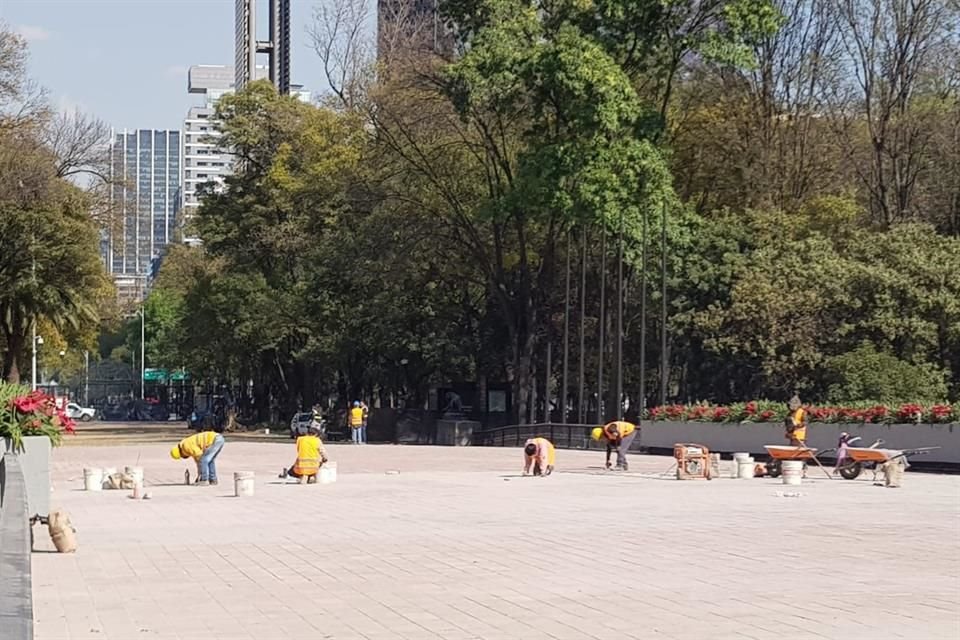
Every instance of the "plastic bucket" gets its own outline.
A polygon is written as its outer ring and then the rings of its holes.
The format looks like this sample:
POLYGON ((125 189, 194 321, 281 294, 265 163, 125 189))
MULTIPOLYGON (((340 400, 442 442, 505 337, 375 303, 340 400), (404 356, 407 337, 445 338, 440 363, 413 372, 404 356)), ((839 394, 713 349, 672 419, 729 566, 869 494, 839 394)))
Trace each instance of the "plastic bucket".
POLYGON ((320 484, 328 484, 335 483, 337 479, 337 462, 329 462, 320 467, 319 478, 320 484))
POLYGON ((99 491, 102 489, 103 481, 103 470, 100 468, 84 468, 83 472, 84 476, 84 489, 87 491, 99 491))
POLYGON ((746 458, 737 460, 737 478, 742 479, 749 479, 754 477, 754 470, 755 466, 753 457, 747 456, 746 458))
POLYGON ((234 472, 235 496, 238 497, 254 496, 255 488, 255 474, 251 471, 246 471, 242 472, 234 472))
POLYGON ((144 472, 142 467, 133 467, 127 466, 124 470, 125 473, 131 475, 135 484, 143 484, 144 476, 144 472))
POLYGON ((731 477, 736 479, 740 477, 740 472, 739 470, 741 462, 745 461, 750 458, 749 453, 733 453, 733 465, 732 470, 731 477))
POLYGON ((785 460, 781 462, 782 483, 785 485, 800 485, 802 482, 803 469, 804 463, 800 460, 785 460))

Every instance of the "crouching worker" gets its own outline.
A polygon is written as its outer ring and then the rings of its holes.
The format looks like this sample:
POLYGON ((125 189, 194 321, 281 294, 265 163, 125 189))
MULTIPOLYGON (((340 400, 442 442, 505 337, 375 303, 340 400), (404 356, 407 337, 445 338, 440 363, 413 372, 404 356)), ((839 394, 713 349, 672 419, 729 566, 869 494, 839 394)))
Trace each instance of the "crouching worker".
POLYGON ((170 454, 173 459, 184 459, 191 458, 196 461, 198 478, 197 485, 218 485, 218 480, 215 461, 224 445, 224 438, 222 434, 211 431, 204 431, 185 438, 172 448, 170 454))
POLYGON ((311 484, 316 483, 321 465, 327 462, 328 458, 319 435, 320 432, 318 426, 312 425, 308 430, 307 434, 297 438, 296 444, 297 450, 297 457, 293 466, 280 474, 279 478, 293 477, 311 484))
POLYGON ((533 476, 548 476, 553 472, 554 468, 556 455, 554 446, 548 439, 541 437, 536 437, 526 441, 524 449, 524 466, 523 475, 525 476, 532 471, 533 476))
POLYGON ((637 433, 635 424, 624 421, 613 421, 604 426, 593 429, 592 436, 595 441, 606 441, 606 460, 605 467, 611 469, 611 452, 617 451, 616 467, 625 471, 629 470, 626 455, 637 433))

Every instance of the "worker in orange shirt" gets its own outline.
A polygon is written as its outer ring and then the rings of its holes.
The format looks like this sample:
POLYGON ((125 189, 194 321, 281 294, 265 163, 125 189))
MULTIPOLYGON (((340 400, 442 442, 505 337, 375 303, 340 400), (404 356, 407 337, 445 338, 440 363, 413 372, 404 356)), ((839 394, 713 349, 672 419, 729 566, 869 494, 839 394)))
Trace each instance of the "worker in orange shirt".
POLYGON ((556 454, 554 445, 548 439, 539 436, 526 441, 524 449, 524 466, 523 475, 525 476, 532 471, 533 476, 546 476, 551 474, 554 470, 556 454))
POLYGON ((613 421, 601 427, 594 428, 592 432, 593 439, 598 442, 602 440, 606 442, 606 461, 605 465, 607 469, 611 469, 611 453, 615 450, 617 455, 616 468, 626 471, 628 467, 626 454, 637 434, 637 428, 634 424, 624 421, 613 421))

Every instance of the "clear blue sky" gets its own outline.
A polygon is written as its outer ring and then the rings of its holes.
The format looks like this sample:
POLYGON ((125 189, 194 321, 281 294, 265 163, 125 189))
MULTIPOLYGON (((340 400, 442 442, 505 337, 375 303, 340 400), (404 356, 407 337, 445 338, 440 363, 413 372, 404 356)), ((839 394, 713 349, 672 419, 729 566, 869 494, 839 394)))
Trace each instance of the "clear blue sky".
MULTIPOLYGON (((232 64, 234 59, 234 0, 0 0, 0 19, 28 38, 31 76, 49 90, 52 104, 61 109, 78 108, 98 117, 114 128, 180 128, 188 107, 199 99, 186 93, 186 70, 192 64, 232 64)), ((318 61, 305 30, 311 18, 315 0, 292 0, 292 81, 317 94, 326 88, 318 61)), ((261 38, 266 38, 266 0, 258 1, 258 30, 261 38)))

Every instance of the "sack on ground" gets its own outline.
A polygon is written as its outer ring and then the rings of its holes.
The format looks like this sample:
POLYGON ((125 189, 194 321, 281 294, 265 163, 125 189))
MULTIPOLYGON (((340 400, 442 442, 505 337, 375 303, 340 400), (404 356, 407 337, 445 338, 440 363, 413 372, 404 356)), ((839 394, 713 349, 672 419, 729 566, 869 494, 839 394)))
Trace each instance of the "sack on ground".
POLYGON ((135 480, 132 474, 118 472, 110 475, 105 478, 103 484, 103 489, 115 489, 132 490, 135 485, 135 480))

